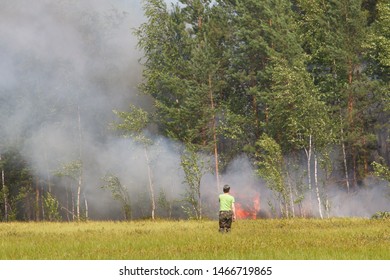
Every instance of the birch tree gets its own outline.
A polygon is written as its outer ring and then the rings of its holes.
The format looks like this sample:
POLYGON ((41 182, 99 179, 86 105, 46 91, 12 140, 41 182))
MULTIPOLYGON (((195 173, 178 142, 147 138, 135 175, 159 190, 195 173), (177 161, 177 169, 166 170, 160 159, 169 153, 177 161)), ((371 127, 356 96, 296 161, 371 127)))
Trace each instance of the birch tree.
POLYGON ((201 157, 193 147, 187 146, 181 157, 181 166, 184 172, 185 178, 184 182, 188 187, 184 196, 184 201, 190 205, 190 209, 185 209, 185 212, 191 216, 195 212, 195 219, 202 219, 202 209, 201 186, 201 181, 204 174, 208 171, 207 164, 201 157))
POLYGON ((148 188, 150 197, 151 205, 151 217, 154 221, 155 217, 156 205, 156 199, 152 168, 152 163, 150 157, 149 148, 153 143, 151 139, 147 137, 146 132, 147 127, 150 122, 149 113, 140 108, 135 107, 134 105, 129 105, 129 111, 125 112, 122 112, 114 110, 114 113, 120 118, 121 122, 116 124, 115 123, 115 128, 123 133, 124 137, 129 137, 133 140, 141 145, 143 149, 146 164, 148 184, 148 188))
POLYGON ((156 106, 159 126, 164 134, 176 140, 196 146, 214 156, 214 172, 216 179, 216 189, 219 189, 221 138, 230 138, 221 127, 221 118, 225 121, 235 119, 230 117, 232 110, 224 110, 223 100, 226 100, 227 93, 226 68, 230 58, 225 54, 226 44, 226 27, 228 23, 222 11, 217 5, 213 5, 210 0, 180 1, 169 10, 163 1, 155 0, 148 0, 144 6, 148 21, 139 28, 136 33, 139 39, 139 47, 145 52, 144 73, 145 80, 141 87, 142 92, 153 96, 156 106))
POLYGON ((126 187, 127 186, 122 185, 118 177, 112 174, 108 173, 103 178, 104 183, 101 188, 111 191, 111 192, 113 199, 118 201, 121 205, 123 215, 125 220, 131 220, 132 216, 130 197, 129 193, 126 187))
MULTIPOLYGON (((82 161, 73 161, 68 163, 63 164, 59 169, 54 172, 55 175, 59 177, 66 178, 70 179, 71 183, 70 187, 71 191, 72 211, 67 208, 63 209, 68 212, 72 213, 72 219, 75 220, 80 221, 82 217, 81 212, 81 193, 83 180, 82 179, 82 161), (76 187, 76 193, 73 192, 73 187, 75 183, 76 187), (75 201, 75 208, 73 206, 75 201)), ((87 214, 87 208, 85 208, 85 214, 87 214)), ((86 202, 84 206, 87 206, 86 202)), ((87 218, 87 215, 84 216, 87 218)))
POLYGON ((281 148, 279 144, 273 139, 264 133, 259 139, 256 144, 256 155, 258 159, 256 163, 257 167, 257 174, 266 181, 269 188, 276 193, 279 198, 281 205, 280 209, 283 217, 290 217, 290 210, 293 205, 289 205, 289 197, 288 190, 285 179, 285 172, 286 172, 284 160, 281 148))

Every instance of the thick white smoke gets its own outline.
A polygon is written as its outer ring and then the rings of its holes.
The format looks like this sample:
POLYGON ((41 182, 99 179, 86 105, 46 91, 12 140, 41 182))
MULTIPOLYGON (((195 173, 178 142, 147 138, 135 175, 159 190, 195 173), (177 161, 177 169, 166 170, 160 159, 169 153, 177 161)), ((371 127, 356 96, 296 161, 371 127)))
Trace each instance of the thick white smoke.
POLYGON ((62 165, 78 159, 80 150, 85 167, 85 193, 94 198, 99 191, 99 179, 105 174, 97 173, 102 169, 99 165, 102 157, 119 158, 123 153, 111 147, 117 143, 108 138, 112 132, 107 129, 114 118, 113 109, 126 110, 129 104, 147 105, 147 99, 138 94, 137 88, 141 75, 141 68, 138 61, 141 55, 136 47, 137 41, 131 30, 138 27, 144 19, 140 1, 68 0, 61 1, 39 0, 35 1, 21 0, 0 2, 0 113, 1 117, 0 132, 1 148, 14 144, 23 151, 23 156, 30 162, 33 171, 45 178, 49 176, 62 165), (109 157, 106 153, 110 148, 113 152, 109 157))

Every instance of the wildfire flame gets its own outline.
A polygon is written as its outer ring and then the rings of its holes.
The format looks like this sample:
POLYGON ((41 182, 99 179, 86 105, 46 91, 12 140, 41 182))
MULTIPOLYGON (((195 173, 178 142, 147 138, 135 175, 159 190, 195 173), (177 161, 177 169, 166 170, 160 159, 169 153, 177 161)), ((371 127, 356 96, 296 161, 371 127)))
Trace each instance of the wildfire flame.
POLYGON ((237 219, 255 219, 257 218, 257 214, 260 210, 260 197, 258 193, 253 199, 251 202, 246 205, 244 205, 241 203, 235 203, 235 205, 236 215, 237 219))

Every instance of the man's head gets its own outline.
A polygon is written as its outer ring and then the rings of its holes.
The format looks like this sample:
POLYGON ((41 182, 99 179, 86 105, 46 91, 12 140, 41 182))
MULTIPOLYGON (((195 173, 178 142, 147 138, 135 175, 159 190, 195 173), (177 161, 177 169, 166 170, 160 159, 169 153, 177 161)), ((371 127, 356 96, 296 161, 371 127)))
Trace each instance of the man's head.
POLYGON ((224 185, 223 190, 224 193, 228 193, 230 190, 230 186, 228 185, 224 185))

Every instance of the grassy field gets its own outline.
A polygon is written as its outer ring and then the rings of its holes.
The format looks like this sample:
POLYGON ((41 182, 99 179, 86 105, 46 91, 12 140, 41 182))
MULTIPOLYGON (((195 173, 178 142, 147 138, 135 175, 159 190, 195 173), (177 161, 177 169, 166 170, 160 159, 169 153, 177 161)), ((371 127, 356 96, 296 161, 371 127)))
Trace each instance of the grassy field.
POLYGON ((106 222, 56 223, 0 223, 0 260, 7 260, 174 260, 178 259, 185 260, 225 260, 256 260, 260 259, 277 260, 380 260, 390 260, 390 220, 357 219, 330 219, 320 220, 316 219, 266 220, 239 220, 233 224, 233 231, 228 234, 218 233, 218 221, 152 221, 106 222))

